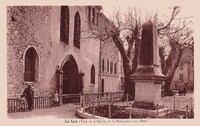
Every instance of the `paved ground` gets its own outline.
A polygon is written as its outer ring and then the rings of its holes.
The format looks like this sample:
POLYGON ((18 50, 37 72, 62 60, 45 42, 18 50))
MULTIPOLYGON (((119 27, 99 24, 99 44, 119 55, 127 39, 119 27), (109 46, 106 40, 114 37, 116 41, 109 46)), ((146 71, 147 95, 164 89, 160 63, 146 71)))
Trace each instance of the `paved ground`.
POLYGON ((39 117, 43 117, 52 116, 58 118, 70 119, 74 119, 78 118, 75 114, 79 106, 80 105, 69 104, 71 105, 65 105, 57 107, 45 109, 38 109, 26 112, 9 113, 8 116, 8 118, 15 119, 26 118, 39 117))
MULTIPOLYGON (((80 105, 74 104, 68 104, 70 105, 65 105, 57 107, 46 109, 39 109, 28 112, 24 112, 10 113, 8 114, 8 118, 15 119, 26 118, 39 117, 43 117, 52 116, 57 118, 72 119, 76 119, 78 118, 75 114, 79 106, 80 105)), ((188 105, 190 109, 191 105, 191 98, 193 98, 193 93, 187 93, 186 96, 180 96, 176 95, 175 98, 175 109, 184 110, 185 110, 186 106, 187 105, 188 105)), ((169 109, 173 109, 174 103, 174 96, 170 96, 162 98, 162 101, 166 108, 167 107, 169 109)), ((125 102, 123 102, 120 104, 127 105, 127 103, 125 102)))
POLYGON ((171 96, 163 97, 161 101, 162 101, 162 102, 165 106, 166 108, 170 109, 174 109, 174 105, 175 105, 175 109, 178 110, 186 110, 186 106, 188 106, 190 110, 193 106, 194 101, 193 97, 193 93, 187 93, 185 96, 181 95, 181 96, 177 94, 176 94, 174 99, 174 96, 171 96))

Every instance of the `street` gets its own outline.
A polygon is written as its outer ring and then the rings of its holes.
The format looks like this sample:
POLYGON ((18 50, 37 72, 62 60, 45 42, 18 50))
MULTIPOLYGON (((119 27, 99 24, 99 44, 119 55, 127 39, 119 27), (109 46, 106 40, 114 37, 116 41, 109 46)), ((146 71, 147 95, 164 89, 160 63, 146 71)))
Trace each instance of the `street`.
POLYGON ((24 112, 8 113, 8 118, 15 119, 27 118, 38 117, 43 117, 52 116, 56 118, 72 119, 76 119, 77 117, 76 118, 75 114, 79 106, 78 104, 67 104, 69 105, 58 106, 60 107, 55 107, 47 109, 37 109, 30 111, 24 112))

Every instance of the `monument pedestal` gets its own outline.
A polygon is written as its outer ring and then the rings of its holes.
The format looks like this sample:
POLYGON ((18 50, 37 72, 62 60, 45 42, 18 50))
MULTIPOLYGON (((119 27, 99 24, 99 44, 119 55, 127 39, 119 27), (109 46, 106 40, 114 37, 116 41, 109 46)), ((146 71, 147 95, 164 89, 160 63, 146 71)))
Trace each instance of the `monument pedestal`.
POLYGON ((135 82, 135 101, 140 102, 151 103, 158 104, 161 98, 161 84, 154 84, 154 82, 147 82, 143 81, 145 82, 135 82))
MULTIPOLYGON (((134 101, 132 112, 134 113, 138 113, 146 115, 148 117, 157 117, 162 116, 164 115, 166 110, 162 104, 160 103, 161 97, 161 86, 162 82, 154 80, 155 75, 150 76, 150 75, 145 77, 141 80, 137 78, 137 74, 135 77, 136 78, 139 80, 135 80, 135 103, 134 101)), ((157 76, 157 78, 161 77, 163 76, 157 76)))
POLYGON ((161 97, 161 86, 165 78, 159 71, 157 66, 142 66, 138 67, 135 73, 131 77, 135 82, 135 103, 134 101, 132 112, 137 113, 143 114, 147 116, 148 117, 157 117, 162 116, 164 115, 166 110, 162 104, 160 103, 161 97))

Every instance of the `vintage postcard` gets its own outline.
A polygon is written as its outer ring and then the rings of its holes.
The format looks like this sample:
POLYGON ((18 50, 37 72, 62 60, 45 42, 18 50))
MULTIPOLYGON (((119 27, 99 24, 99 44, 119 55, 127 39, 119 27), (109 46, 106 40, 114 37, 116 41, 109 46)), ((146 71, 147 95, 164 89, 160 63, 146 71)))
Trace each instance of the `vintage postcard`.
POLYGON ((162 1, 157 0, 149 1, 142 0, 112 1, 73 1, 72 0, 59 2, 24 1, 16 2, 14 1, 4 2, 1 9, 2 17, 2 46, 1 53, 3 61, 2 70, 2 77, 3 82, 1 94, 3 103, 1 109, 2 113, 3 124, 10 125, 25 125, 29 124, 34 125, 40 124, 51 125, 160 125, 172 125, 177 124, 186 125, 198 123, 199 113, 198 102, 198 87, 197 83, 198 77, 198 57, 196 56, 198 52, 198 44, 197 29, 198 23, 196 5, 186 0, 182 1, 162 1))

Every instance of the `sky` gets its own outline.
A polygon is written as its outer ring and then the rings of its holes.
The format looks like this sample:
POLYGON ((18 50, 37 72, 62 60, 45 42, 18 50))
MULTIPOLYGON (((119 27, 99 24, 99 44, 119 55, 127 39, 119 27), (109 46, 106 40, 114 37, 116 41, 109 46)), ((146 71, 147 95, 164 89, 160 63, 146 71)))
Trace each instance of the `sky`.
MULTIPOLYGON (((189 26, 190 27, 193 29, 195 29, 194 25, 194 21, 196 10, 195 12, 194 2, 192 5, 191 1, 183 0, 180 2, 177 0, 164 0, 166 1, 160 0, 152 0, 152 2, 149 2, 145 0, 139 0, 141 1, 135 0, 124 0, 124 2, 123 2, 119 0, 115 0, 117 1, 112 3, 104 2, 106 3, 102 2, 101 4, 103 8, 102 11, 109 19, 113 19, 113 12, 116 10, 120 10, 121 15, 123 16, 124 13, 127 12, 128 8, 135 8, 140 11, 141 11, 142 18, 146 19, 147 18, 148 20, 148 15, 151 15, 157 12, 159 13, 158 17, 162 18, 160 19, 166 21, 171 15, 172 8, 171 10, 170 7, 179 6, 180 6, 180 10, 181 10, 177 17, 178 18, 190 17, 192 18, 183 19, 185 20, 192 21, 189 26), (149 4, 144 4, 144 3, 148 3, 149 4)), ((125 44, 126 46, 126 43, 125 44)))
POLYGON ((112 18, 113 14, 113 11, 116 9, 120 9, 120 10, 122 14, 126 12, 127 11, 129 7, 139 9, 144 17, 150 13, 158 12, 161 17, 168 16, 169 16, 171 11, 169 8, 169 7, 173 7, 173 6, 177 5, 181 7, 181 13, 178 15, 181 17, 187 17, 194 16, 195 9, 192 3, 187 0, 182 0, 182 2, 174 2, 179 0, 173 0, 173 2, 169 0, 164 0, 166 1, 160 0, 150 0, 153 2, 147 2, 147 0, 123 0, 127 2, 120 2, 120 0, 116 0, 116 2, 112 3, 104 2, 106 3, 102 2, 101 4, 103 8, 102 11, 108 18, 112 18), (144 4, 145 2, 149 4, 144 4))

